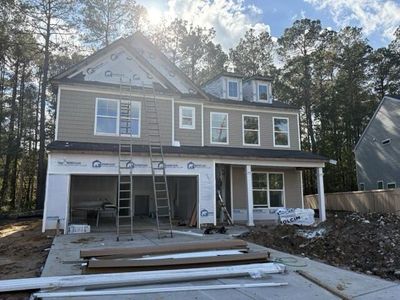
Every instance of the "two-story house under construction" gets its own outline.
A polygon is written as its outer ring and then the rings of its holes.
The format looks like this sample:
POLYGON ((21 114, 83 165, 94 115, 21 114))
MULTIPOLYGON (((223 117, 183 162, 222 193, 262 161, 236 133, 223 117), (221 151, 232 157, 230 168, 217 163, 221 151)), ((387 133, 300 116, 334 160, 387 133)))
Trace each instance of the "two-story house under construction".
POLYGON ((69 224, 79 223, 93 211, 97 212, 97 225, 101 229, 103 209, 117 204, 119 187, 118 177, 121 172, 132 173, 133 219, 154 218, 155 207, 149 146, 152 120, 159 126, 160 137, 165 161, 162 166, 167 176, 171 218, 187 224, 195 216, 197 226, 217 223, 219 212, 216 193, 220 191, 234 222, 243 222, 253 226, 255 221, 276 219, 276 208, 303 208, 302 170, 312 168, 316 170, 322 216, 324 220, 323 167, 327 161, 325 157, 302 151, 300 146, 299 109, 272 99, 272 87, 270 78, 256 76, 244 79, 240 74, 223 72, 199 88, 163 55, 156 47, 140 34, 136 34, 131 37, 120 39, 77 64, 53 79, 58 88, 55 141, 48 145, 48 165, 43 230, 59 227, 66 229, 69 224), (125 164, 126 168, 121 171, 120 143, 131 144, 131 157, 125 164), (145 102, 153 99, 158 119, 151 118, 145 102), (128 116, 124 111, 129 105, 130 111, 128 116))

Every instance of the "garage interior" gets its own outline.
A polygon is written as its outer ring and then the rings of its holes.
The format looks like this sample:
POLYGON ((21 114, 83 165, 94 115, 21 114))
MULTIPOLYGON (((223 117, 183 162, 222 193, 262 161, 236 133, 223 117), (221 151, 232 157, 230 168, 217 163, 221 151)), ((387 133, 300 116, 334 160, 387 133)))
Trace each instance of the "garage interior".
MULTIPOLYGON (((118 176, 71 175, 70 200, 70 209, 69 224, 87 224, 91 226, 91 231, 104 231, 115 230, 118 176)), ((171 214, 174 225, 189 225, 193 215, 197 218, 198 196, 198 180, 197 176, 167 176, 171 205, 171 214)), ((152 176, 133 176, 134 187, 133 194, 134 228, 146 226, 155 226, 156 222, 152 181, 152 176)))

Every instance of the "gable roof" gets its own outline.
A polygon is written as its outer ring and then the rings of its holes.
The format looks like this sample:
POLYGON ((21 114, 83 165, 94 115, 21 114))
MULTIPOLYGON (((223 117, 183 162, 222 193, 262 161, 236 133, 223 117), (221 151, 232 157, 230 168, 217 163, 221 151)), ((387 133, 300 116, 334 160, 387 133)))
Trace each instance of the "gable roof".
POLYGON ((199 94, 204 98, 208 99, 207 95, 193 83, 193 81, 187 76, 174 64, 155 46, 146 38, 141 33, 135 33, 135 34, 126 38, 121 38, 107 46, 97 51, 80 62, 72 66, 63 72, 53 77, 52 80, 56 82, 61 82, 67 79, 71 79, 68 77, 104 56, 110 51, 117 49, 118 47, 122 47, 127 50, 130 54, 134 56, 136 60, 151 72, 161 82, 171 90, 179 94, 183 94, 175 85, 154 66, 141 54, 132 46, 132 42, 138 40, 143 43, 152 48, 162 60, 166 64, 172 69, 176 70, 180 77, 199 94))
MULTIPOLYGON (((365 136, 371 125, 374 120, 375 120, 376 116, 380 110, 385 101, 392 99, 396 100, 397 102, 399 99, 400 101, 400 96, 394 96, 390 95, 392 96, 384 96, 380 103, 379 104, 373 115, 369 121, 367 125, 359 139, 354 148, 354 150, 355 152, 358 148, 361 142, 365 136)), ((400 104, 400 102, 399 100, 399 104, 400 104)))

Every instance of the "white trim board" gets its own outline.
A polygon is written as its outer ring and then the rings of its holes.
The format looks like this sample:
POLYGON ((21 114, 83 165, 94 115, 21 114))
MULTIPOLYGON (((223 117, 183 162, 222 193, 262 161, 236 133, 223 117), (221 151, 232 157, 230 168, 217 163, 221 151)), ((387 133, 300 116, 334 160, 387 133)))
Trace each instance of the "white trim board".
POLYGON ((260 106, 256 108, 255 109, 253 105, 246 105, 246 103, 242 103, 239 101, 237 101, 245 107, 234 107, 230 106, 228 109, 226 106, 228 104, 216 103, 209 103, 204 105, 205 108, 210 109, 223 109, 239 111, 243 113, 243 112, 266 113, 277 114, 290 115, 294 115, 298 114, 298 112, 288 111, 282 108, 278 108, 272 109, 269 107, 260 106))
MULTIPOLYGON (((129 97, 146 98, 154 98, 154 95, 150 94, 145 94, 138 92, 137 93, 134 89, 131 93, 123 91, 121 92, 117 90, 114 91, 109 89, 101 89, 97 87, 87 87, 86 85, 77 87, 64 84, 61 84, 58 86, 64 90, 68 90, 81 92, 85 92, 101 94, 107 94, 116 95, 114 96, 118 97, 121 95, 129 97)), ((156 100, 171 101, 175 98, 172 96, 156 95, 156 100)))

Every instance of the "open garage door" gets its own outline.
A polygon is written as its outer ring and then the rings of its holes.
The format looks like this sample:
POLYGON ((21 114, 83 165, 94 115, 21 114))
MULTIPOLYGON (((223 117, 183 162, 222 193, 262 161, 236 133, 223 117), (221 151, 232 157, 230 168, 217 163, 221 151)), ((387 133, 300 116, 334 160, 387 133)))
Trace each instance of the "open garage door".
MULTIPOLYGON (((86 224, 91 225, 93 231, 107 231, 115 229, 115 223, 117 196, 117 176, 81 175, 71 175, 70 204, 70 224, 86 224)), ((173 224, 176 225, 189 225, 193 217, 197 222, 198 192, 198 176, 167 176, 170 196, 173 224)), ((155 216, 154 195, 151 176, 134 176, 133 183, 134 190, 133 194, 134 224, 134 228, 138 229, 142 226, 155 226, 155 216)))

